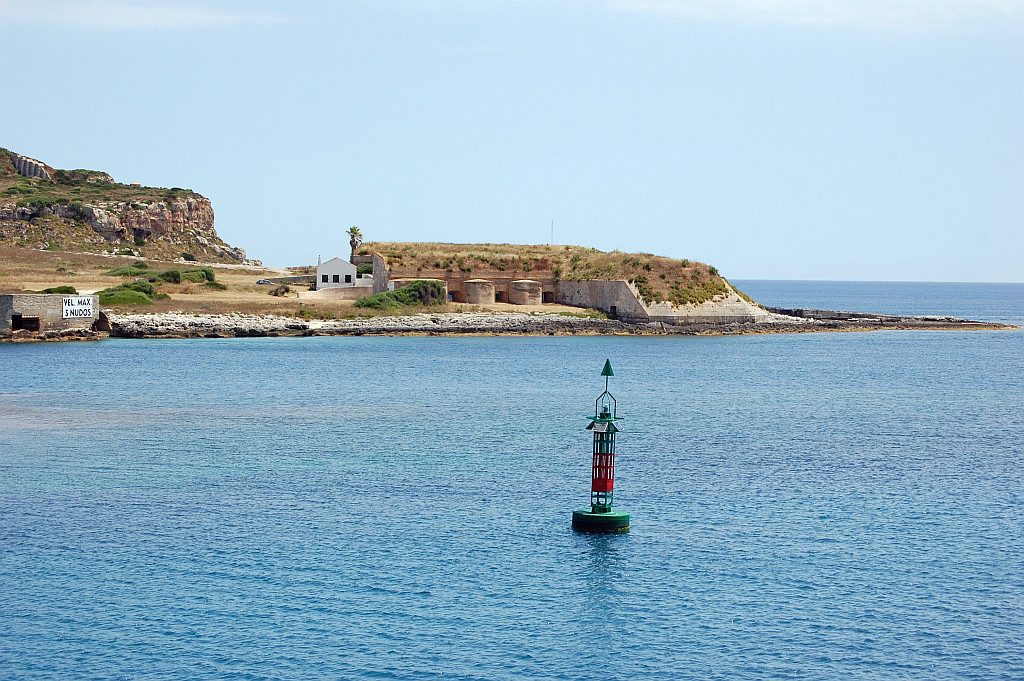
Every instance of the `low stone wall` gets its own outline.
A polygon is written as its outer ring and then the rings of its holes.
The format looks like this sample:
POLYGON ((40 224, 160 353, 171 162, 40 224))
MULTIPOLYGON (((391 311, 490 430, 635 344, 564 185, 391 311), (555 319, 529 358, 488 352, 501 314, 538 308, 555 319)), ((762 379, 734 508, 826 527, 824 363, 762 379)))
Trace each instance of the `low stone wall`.
POLYGON ((793 309, 768 307, 770 308, 765 308, 771 312, 783 315, 807 319, 836 320, 873 319, 880 318, 892 318, 897 319, 901 316, 895 315, 888 315, 872 313, 865 313, 849 312, 804 308, 793 309))
POLYGON ((315 275, 311 274, 309 275, 299 275, 275 277, 267 277, 266 280, 274 284, 312 284, 315 280, 315 275))
POLYGON ((359 287, 343 287, 327 288, 310 291, 299 291, 298 297, 303 300, 353 301, 372 294, 372 287, 361 286, 359 287))

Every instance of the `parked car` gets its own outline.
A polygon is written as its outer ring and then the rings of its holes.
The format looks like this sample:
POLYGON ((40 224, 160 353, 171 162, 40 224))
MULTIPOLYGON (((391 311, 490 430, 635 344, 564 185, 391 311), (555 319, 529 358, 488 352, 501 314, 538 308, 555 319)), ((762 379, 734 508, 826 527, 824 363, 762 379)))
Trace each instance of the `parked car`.
POLYGON ((265 279, 260 279, 255 283, 258 285, 269 285, 275 283, 270 280, 271 279, 267 279, 263 278, 265 279))

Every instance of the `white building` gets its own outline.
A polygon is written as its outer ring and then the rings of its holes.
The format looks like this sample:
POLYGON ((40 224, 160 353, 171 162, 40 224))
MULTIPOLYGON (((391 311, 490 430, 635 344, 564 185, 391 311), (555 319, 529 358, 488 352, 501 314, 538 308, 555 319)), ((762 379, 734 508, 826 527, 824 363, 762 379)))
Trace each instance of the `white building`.
POLYGON ((339 257, 335 257, 318 265, 316 272, 316 286, 318 290, 330 288, 353 287, 357 285, 357 267, 351 263, 339 257))

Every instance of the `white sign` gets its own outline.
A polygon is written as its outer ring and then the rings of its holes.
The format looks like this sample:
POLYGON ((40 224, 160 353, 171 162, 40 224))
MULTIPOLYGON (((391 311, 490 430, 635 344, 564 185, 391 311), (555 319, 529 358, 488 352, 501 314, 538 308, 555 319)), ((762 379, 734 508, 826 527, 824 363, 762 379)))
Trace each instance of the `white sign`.
POLYGON ((63 319, 92 318, 94 315, 93 300, 93 296, 72 296, 63 298, 63 319))

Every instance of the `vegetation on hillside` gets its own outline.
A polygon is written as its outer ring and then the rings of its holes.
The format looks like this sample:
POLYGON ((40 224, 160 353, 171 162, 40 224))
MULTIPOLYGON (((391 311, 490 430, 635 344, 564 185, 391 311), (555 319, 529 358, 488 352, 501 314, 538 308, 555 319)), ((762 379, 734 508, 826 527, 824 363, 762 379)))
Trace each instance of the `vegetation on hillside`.
POLYGON ((115 306, 138 305, 147 305, 158 299, 169 297, 159 292, 159 287, 164 284, 201 283, 218 290, 225 290, 225 286, 217 282, 214 270, 210 267, 200 267, 184 270, 175 269, 159 270, 151 270, 144 261, 136 261, 130 265, 118 267, 107 271, 106 275, 136 278, 136 280, 98 291, 101 305, 115 306))
POLYGON ((14 203, 20 206, 38 206, 47 207, 59 204, 82 207, 86 203, 121 201, 128 203, 147 204, 161 201, 166 202, 184 199, 199 195, 189 189, 144 187, 117 183, 106 172, 82 169, 68 170, 54 170, 52 179, 22 177, 14 168, 10 150, 0 148, 0 203, 14 203))
POLYGON ((488 271, 496 271, 523 278, 550 273, 556 281, 625 280, 634 284, 642 298, 648 302, 667 301, 679 305, 700 303, 728 294, 731 287, 715 268, 704 263, 643 253, 604 252, 596 249, 574 246, 487 244, 398 243, 376 242, 360 245, 359 254, 381 253, 393 269, 405 271, 414 270, 421 277, 442 277, 442 273, 459 272, 467 276, 488 271))
POLYGON ((85 169, 61 170, 46 166, 50 178, 24 177, 16 170, 13 151, 0 149, 0 243, 37 249, 142 256, 167 260, 179 258, 190 261, 236 262, 244 255, 224 242, 214 231, 212 208, 206 198, 191 190, 177 187, 164 188, 118 183, 106 172, 85 169))

